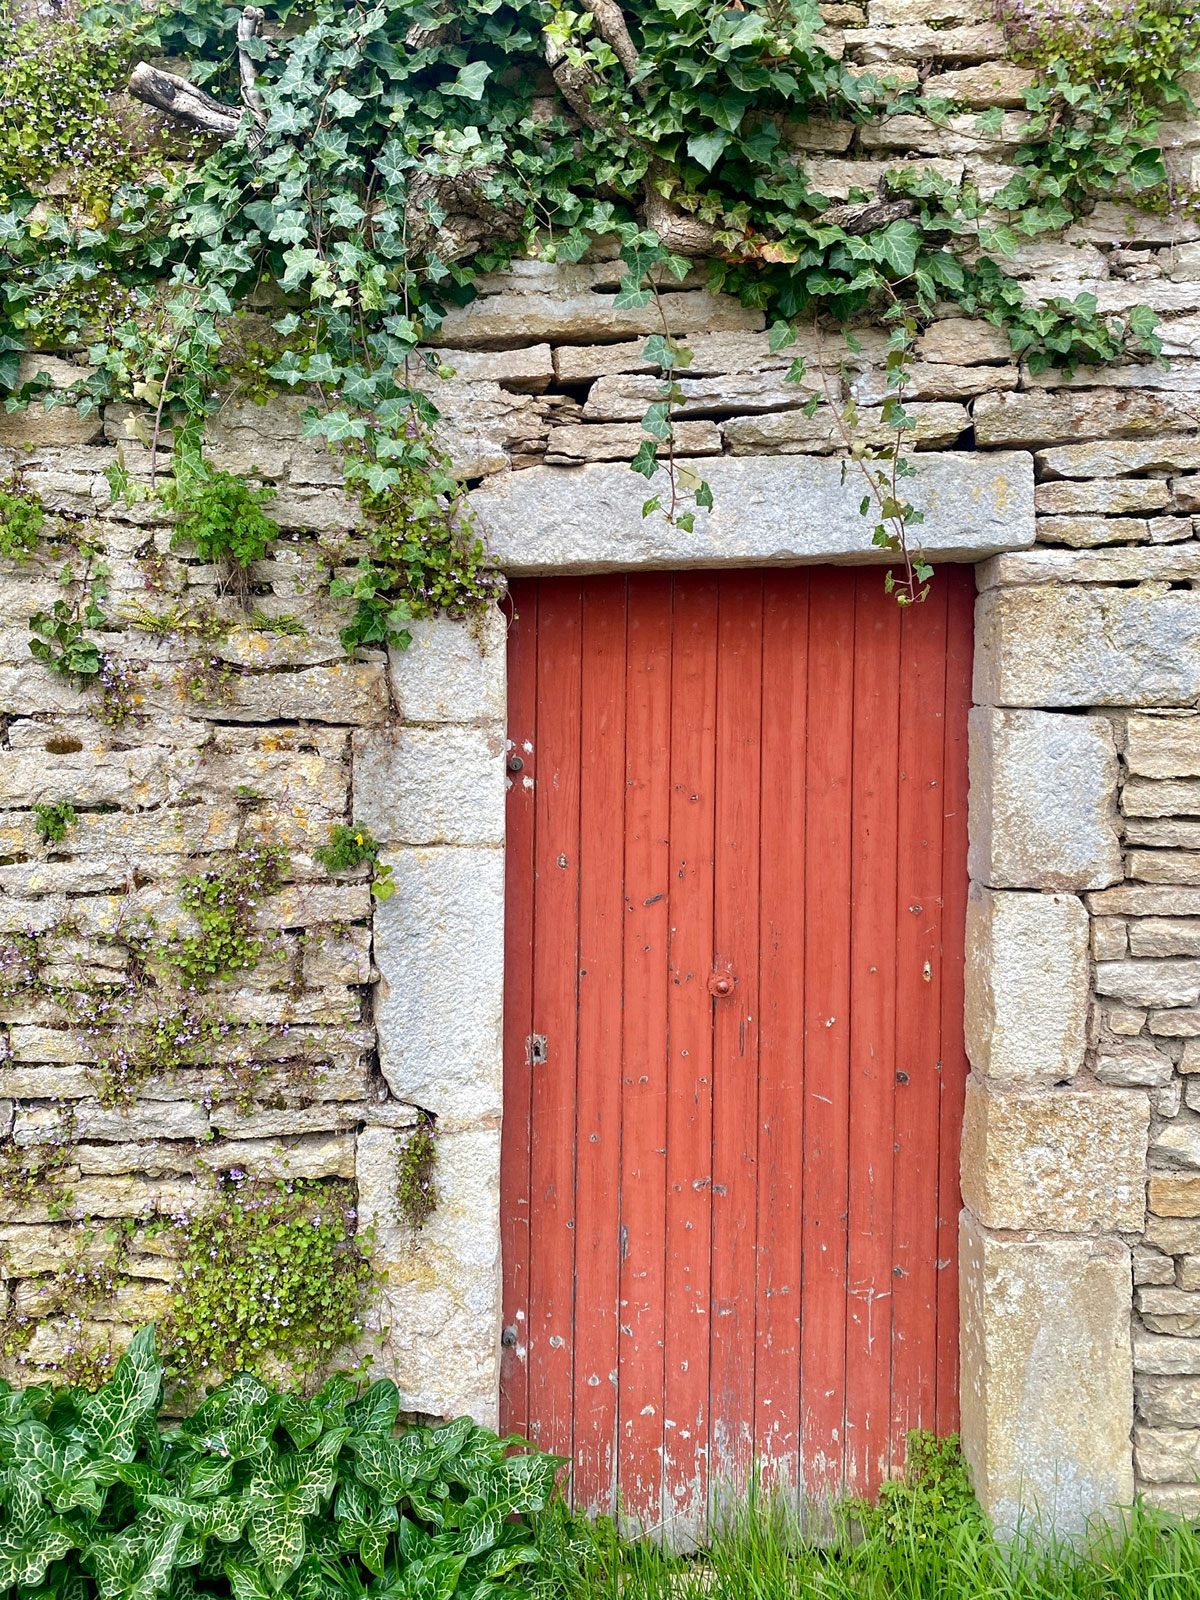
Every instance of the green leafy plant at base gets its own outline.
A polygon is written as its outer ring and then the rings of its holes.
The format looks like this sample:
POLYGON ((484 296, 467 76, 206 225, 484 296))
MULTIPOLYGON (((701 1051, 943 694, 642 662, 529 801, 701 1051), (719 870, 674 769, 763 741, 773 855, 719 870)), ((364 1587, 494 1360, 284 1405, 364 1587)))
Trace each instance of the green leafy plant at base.
POLYGON ((312 1398, 276 1391, 244 1371, 223 1384, 181 1421, 160 1418, 164 1373, 149 1328, 136 1336, 108 1381, 95 1392, 42 1385, 16 1391, 0 1385, 0 1595, 42 1600, 194 1600, 204 1596, 251 1600, 485 1600, 492 1595, 527 1600, 545 1564, 531 1523, 553 1498, 558 1460, 486 1431, 465 1417, 441 1427, 398 1427, 399 1393, 387 1379, 365 1387, 335 1375, 312 1398))
POLYGON ((391 881, 393 869, 391 864, 380 862, 380 847, 366 828, 357 824, 338 824, 331 829, 328 845, 313 850, 313 857, 332 874, 354 871, 363 864, 370 867, 372 875, 371 893, 378 900, 385 903, 395 892, 395 886, 391 881))
POLYGON ((436 1181, 436 1172, 439 1154, 435 1128, 429 1118, 425 1117, 411 1130, 397 1136, 397 1173, 396 1196, 397 1213, 401 1220, 416 1231, 423 1227, 437 1207, 440 1197, 436 1181))
POLYGON ((213 1203, 173 1226, 182 1264, 175 1306, 163 1329, 163 1348, 170 1368, 184 1375, 259 1369, 284 1360, 298 1374, 327 1370, 333 1357, 362 1334, 361 1314, 375 1275, 356 1238, 354 1187, 343 1182, 249 1180, 235 1171, 223 1184, 213 1203))
POLYGON ((11 488, 0 488, 0 558, 19 561, 33 553, 45 522, 44 510, 36 498, 20 493, 11 488))
POLYGON ((240 848, 231 860, 210 871, 184 878, 179 901, 200 922, 199 932, 186 936, 169 955, 185 988, 200 990, 231 973, 255 967, 261 944, 251 931, 259 899, 276 891, 287 860, 281 848, 270 845, 256 845, 240 848))
POLYGON ((35 828, 40 842, 44 845, 61 842, 66 836, 67 830, 77 824, 77 816, 74 806, 67 802, 34 806, 35 828))

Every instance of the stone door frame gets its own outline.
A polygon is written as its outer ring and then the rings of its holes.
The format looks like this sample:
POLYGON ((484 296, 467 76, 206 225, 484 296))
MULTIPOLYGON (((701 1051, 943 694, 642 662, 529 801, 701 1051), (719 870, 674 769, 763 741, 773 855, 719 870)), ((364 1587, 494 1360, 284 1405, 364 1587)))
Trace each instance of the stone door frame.
MULTIPOLYGON (((1014 453, 920 455, 917 485, 936 559, 978 562, 975 689, 971 726, 970 877, 965 1031, 972 1068, 963 1136, 963 1203, 960 1264, 962 1440, 979 1496, 1002 1530, 1035 1513, 1068 1533, 1133 1497, 1130 1250, 1118 1234, 1142 1227, 1147 1104, 1135 1090, 1069 1087, 1086 1049, 1090 984, 1087 912, 1080 895, 1122 875, 1118 835, 1078 827, 1081 802, 1098 818, 1116 812, 1117 760, 1109 722, 1084 715, 992 708, 1009 638, 996 619, 1006 592, 990 588, 991 557, 1034 545, 1033 457, 1014 453)), ((378 1163, 359 1157, 361 1220, 374 1227, 385 1284, 380 1314, 409 1411, 496 1420, 501 1333, 499 1181, 503 1065, 504 819, 507 766, 504 619, 492 617, 477 642, 460 622, 417 623, 411 648, 390 662, 399 723, 389 734, 370 727, 354 734, 355 813, 386 847, 398 893, 375 912, 376 1016, 381 1067, 395 1095, 436 1115, 440 1131, 442 1204, 418 1246, 388 1217, 388 1131, 379 1129, 378 1163)), ((625 466, 539 467, 490 479, 471 499, 498 565, 510 575, 873 560, 857 510, 859 485, 841 483, 841 464, 827 457, 722 458, 706 464, 718 503, 688 534, 640 511, 644 490, 625 466)), ((1046 648, 1060 648, 1049 617, 1046 648)))

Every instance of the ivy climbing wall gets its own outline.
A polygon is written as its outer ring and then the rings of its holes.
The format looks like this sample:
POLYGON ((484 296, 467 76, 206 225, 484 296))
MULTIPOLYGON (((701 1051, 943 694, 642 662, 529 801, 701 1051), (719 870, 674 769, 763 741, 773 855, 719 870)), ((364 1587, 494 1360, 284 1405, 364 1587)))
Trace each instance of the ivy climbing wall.
MULTIPOLYGON (((498 1232, 505 690, 502 612, 407 623, 409 650, 343 646, 355 598, 330 596, 330 577, 353 586, 365 522, 337 452, 304 433, 305 385, 286 393, 245 360, 204 429, 209 467, 271 488, 261 506, 279 530, 236 585, 178 530, 166 489, 181 460, 147 402, 22 407, 0 415, 0 474, 22 505, 0 500, 0 526, 26 525, 0 565, 0 1024, 0 1231, 4 1276, 3 1375, 92 1375, 148 1319, 185 1380, 246 1360, 302 1373, 358 1361, 394 1375, 411 1414, 494 1416, 499 1329, 498 1232), (61 671, 67 651, 98 651, 89 672, 61 671)), ((1065 1447, 1096 1507, 1142 1490, 1157 1505, 1200 1510, 1200 1059, 1200 716, 1200 226, 1187 206, 1143 212, 1107 197, 1051 237, 1011 238, 1005 264, 1031 305, 1093 293, 1101 317, 1151 308, 1164 358, 1035 371, 1005 330, 945 302, 914 337, 903 393, 917 480, 962 488, 927 501, 920 536, 948 559, 979 558, 967 1036, 974 1071, 964 1138, 964 1427, 980 1493, 1003 1524, 1037 1491, 1053 1502, 1065 1447), (964 534, 967 501, 992 519, 985 534, 964 534)), ((711 291, 703 262, 645 306, 622 294, 617 242, 601 239, 573 266, 522 260, 476 279, 477 299, 445 316, 424 386, 442 415, 434 431, 506 570, 763 559, 764 547, 713 542, 722 505, 685 532, 593 509, 644 495, 629 471, 662 380, 645 342, 665 329, 693 352, 672 405, 675 460, 786 526, 792 504, 859 550, 870 542, 835 484, 850 403, 855 446, 890 444, 887 332, 867 315, 852 346, 801 321, 784 349, 761 311, 711 291)), ((857 70, 882 69, 953 107, 855 122, 809 119, 788 132, 813 192, 839 202, 901 168, 968 186, 985 204, 1014 179, 1033 72, 1006 59, 1000 31, 972 0, 877 0, 823 6, 825 49, 857 70)), ((72 402, 92 375, 63 327, 20 355, 20 381, 72 402)), ((1200 123, 1180 109, 1162 131, 1168 176, 1181 190, 1200 181, 1200 123)), ((270 315, 252 306, 226 326, 243 350, 268 337, 270 315)), ((831 554, 819 538, 777 547, 795 560, 831 554)))

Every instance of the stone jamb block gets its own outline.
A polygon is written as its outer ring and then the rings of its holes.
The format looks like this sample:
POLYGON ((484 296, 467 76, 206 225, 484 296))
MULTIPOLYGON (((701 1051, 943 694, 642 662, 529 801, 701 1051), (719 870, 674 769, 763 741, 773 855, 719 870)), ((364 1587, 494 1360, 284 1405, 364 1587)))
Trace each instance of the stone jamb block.
POLYGON ((1089 916, 1077 896, 991 890, 976 884, 971 887, 967 913, 965 985, 965 1044, 974 1070, 991 1079, 1047 1084, 1070 1081, 1082 1066, 1086 1049, 1089 1000, 1089 916))
POLYGON ((1017 1230, 1034 1229, 1076 1234, 1102 1230, 1141 1232, 1145 1218, 1149 1102, 1144 1090, 1101 1087, 993 1090, 972 1075, 967 1084, 960 1162, 963 1201, 986 1227, 1017 1230))
POLYGON ((497 847, 431 846, 392 849, 383 854, 394 870, 395 896, 375 908, 373 957, 382 977, 375 994, 380 1067, 396 1099, 433 1113, 443 1125, 467 1125, 490 1116, 499 1117, 502 1105, 502 1021, 504 933, 504 852, 497 847))
POLYGON ((970 784, 969 801, 970 829, 969 869, 972 879, 990 887, 1069 891, 1103 887, 1123 877, 1121 848, 1117 830, 1117 756, 1111 726, 1107 719, 1028 710, 1013 711, 981 706, 972 709, 969 720, 970 784))
POLYGON ((961 1438, 977 1495, 1002 1536, 1030 1527, 1069 1536, 1083 1533, 1092 1519, 1113 1519, 1132 1499, 1134 1488, 1130 1436, 1133 1419, 1133 1376, 1130 1337, 1131 1266, 1129 1249, 1118 1240, 997 1236, 964 1211, 960 1228, 961 1389, 961 1438))

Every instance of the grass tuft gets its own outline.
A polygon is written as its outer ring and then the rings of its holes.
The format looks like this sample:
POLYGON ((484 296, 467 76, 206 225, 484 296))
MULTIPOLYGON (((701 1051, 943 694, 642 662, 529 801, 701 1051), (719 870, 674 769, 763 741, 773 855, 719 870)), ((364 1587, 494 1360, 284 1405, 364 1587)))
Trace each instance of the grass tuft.
POLYGON ((1200 1600, 1200 1537, 1187 1523, 1138 1504, 1124 1512, 1117 1526, 1098 1525, 1075 1545, 1031 1527, 1014 1540, 998 1541, 973 1495, 956 1442, 912 1435, 906 1479, 885 1485, 874 1505, 854 1501, 835 1508, 820 1537, 813 1535, 793 1508, 762 1492, 716 1518, 710 1544, 700 1555, 674 1555, 652 1539, 623 1539, 608 1519, 591 1522, 559 1511, 550 1513, 541 1533, 545 1570, 556 1575, 543 1589, 542 1600, 1200 1600))

